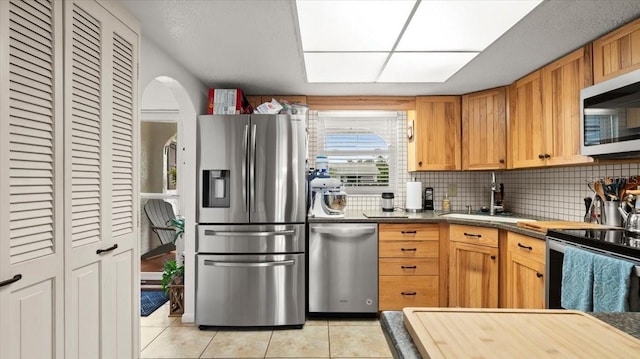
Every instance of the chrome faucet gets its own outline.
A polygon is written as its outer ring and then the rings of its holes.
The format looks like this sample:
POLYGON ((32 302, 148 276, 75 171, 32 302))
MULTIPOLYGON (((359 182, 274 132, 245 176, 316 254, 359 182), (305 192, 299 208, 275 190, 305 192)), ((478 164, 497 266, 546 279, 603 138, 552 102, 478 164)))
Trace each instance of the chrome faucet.
POLYGON ((495 215, 496 211, 495 204, 495 193, 497 190, 496 183, 496 179, 495 172, 491 172, 491 180, 490 187, 491 185, 490 193, 491 191, 490 200, 490 209, 489 213, 491 216, 495 215))

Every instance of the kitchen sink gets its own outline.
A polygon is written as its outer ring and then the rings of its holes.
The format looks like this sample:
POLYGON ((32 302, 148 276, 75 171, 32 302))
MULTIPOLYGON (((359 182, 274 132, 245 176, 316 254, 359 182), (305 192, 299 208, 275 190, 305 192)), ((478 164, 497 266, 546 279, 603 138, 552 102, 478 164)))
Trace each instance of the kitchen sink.
POLYGON ((441 217, 456 219, 461 219, 483 221, 487 221, 507 223, 516 223, 522 221, 534 222, 536 220, 518 217, 509 216, 501 215, 497 215, 491 216, 487 214, 474 214, 452 213, 447 214, 442 214, 441 217))

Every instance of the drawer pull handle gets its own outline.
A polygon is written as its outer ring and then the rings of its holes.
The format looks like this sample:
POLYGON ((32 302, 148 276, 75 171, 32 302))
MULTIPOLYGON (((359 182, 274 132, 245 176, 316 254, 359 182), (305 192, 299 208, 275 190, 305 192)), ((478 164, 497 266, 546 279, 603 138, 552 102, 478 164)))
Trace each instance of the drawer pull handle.
POLYGON ((418 232, 415 230, 411 230, 413 231, 401 231, 401 234, 415 234, 418 232))
POLYGON ((491 260, 495 260, 496 258, 496 256, 495 255, 491 255, 490 258, 491 260))
POLYGON ((543 277, 543 274, 542 274, 538 272, 536 272, 536 277, 539 278, 543 277))
POLYGON ((401 295, 406 296, 413 296, 417 295, 417 292, 401 292, 401 295))
POLYGON ((118 248, 118 246, 119 245, 115 244, 114 245, 108 248, 104 249, 100 249, 96 250, 96 254, 100 255, 100 254, 112 251, 118 248))
POLYGON ((468 233, 464 232, 463 234, 468 237, 475 237, 480 238, 483 236, 479 234, 468 233))
POLYGON ((526 246, 518 242, 518 247, 529 250, 530 250, 534 249, 530 246, 526 246))
POLYGON ((413 265, 415 266, 401 266, 402 269, 417 269, 417 266, 413 265))
POLYGON ((22 278, 22 276, 21 274, 17 274, 13 276, 13 278, 0 282, 0 287, 1 287, 14 283, 18 281, 22 278))
POLYGON ((401 251, 405 252, 406 251, 413 251, 413 252, 417 251, 417 248, 401 248, 401 251))

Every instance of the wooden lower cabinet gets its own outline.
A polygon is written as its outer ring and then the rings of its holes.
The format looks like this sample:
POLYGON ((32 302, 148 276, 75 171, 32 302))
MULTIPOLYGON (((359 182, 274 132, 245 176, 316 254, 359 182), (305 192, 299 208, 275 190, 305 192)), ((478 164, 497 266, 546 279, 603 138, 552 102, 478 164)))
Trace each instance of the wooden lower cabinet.
POLYGON ((545 305, 544 279, 545 265, 544 250, 545 252, 545 241, 512 232, 508 232, 507 236, 506 275, 506 288, 505 288, 506 307, 511 308, 534 309, 544 309, 545 305))
POLYGON ((450 269, 449 306, 454 307, 479 308, 498 308, 498 248, 455 242, 451 242, 450 247, 450 269))
POLYGON ((438 290, 438 276, 419 276, 401 275, 399 276, 379 276, 379 283, 380 288, 379 297, 379 302, 380 310, 399 310, 405 307, 426 306, 438 306, 439 301, 438 290))
POLYGON ((414 306, 439 306, 441 302, 440 263, 439 224, 398 224, 380 223, 379 231, 379 311, 388 310, 399 310, 405 307, 414 306))
POLYGON ((449 307, 485 308, 497 308, 499 303, 498 297, 499 293, 499 263, 498 230, 494 228, 490 228, 451 224, 449 231, 450 236, 449 255, 449 307))

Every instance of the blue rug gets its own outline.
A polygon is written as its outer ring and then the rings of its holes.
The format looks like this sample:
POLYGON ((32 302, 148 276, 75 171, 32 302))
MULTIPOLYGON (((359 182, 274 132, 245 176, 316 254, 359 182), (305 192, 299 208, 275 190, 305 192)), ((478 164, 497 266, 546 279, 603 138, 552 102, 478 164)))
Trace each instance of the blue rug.
POLYGON ((140 305, 141 316, 144 317, 148 316, 168 301, 168 296, 162 291, 141 291, 141 307, 140 305))

